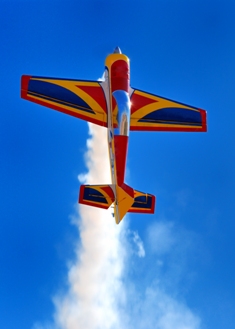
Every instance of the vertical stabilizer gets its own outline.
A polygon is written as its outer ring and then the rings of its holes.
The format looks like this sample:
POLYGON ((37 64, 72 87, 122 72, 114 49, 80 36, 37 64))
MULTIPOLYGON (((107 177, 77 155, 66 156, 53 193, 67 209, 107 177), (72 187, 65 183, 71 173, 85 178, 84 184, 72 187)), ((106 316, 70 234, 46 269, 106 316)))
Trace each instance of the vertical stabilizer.
POLYGON ((123 186, 116 186, 116 200, 114 204, 114 214, 117 225, 121 221, 127 212, 128 212, 132 205, 134 201, 134 190, 125 184, 121 185, 123 186))

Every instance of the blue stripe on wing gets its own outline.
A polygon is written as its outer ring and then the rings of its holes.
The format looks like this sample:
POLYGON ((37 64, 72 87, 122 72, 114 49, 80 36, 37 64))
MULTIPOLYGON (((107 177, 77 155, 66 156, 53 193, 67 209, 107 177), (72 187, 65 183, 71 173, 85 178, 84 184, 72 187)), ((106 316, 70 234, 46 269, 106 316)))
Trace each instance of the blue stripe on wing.
POLYGON ((137 122, 141 122, 157 123, 174 124, 179 124, 197 126, 201 126, 202 122, 202 120, 201 115, 199 111, 181 108, 175 108, 167 107, 169 108, 165 108, 151 112, 146 115, 137 122))
POLYGON ((65 105, 91 113, 95 113, 84 100, 74 93, 67 89, 58 85, 48 82, 37 80, 33 80, 32 78, 29 82, 28 89, 28 94, 35 96, 61 104, 65 105))

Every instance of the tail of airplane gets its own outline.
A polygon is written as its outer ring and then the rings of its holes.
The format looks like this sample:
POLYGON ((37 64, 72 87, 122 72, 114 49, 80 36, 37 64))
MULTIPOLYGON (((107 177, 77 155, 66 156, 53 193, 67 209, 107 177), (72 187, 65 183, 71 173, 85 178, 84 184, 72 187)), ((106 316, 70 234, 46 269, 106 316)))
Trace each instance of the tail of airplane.
POLYGON ((100 208, 107 209, 113 204, 115 220, 117 224, 120 222, 127 212, 140 213, 147 213, 151 214, 154 213, 155 203, 155 196, 150 194, 138 191, 123 183, 121 186, 115 185, 81 185, 80 189, 79 198, 79 203, 100 208))

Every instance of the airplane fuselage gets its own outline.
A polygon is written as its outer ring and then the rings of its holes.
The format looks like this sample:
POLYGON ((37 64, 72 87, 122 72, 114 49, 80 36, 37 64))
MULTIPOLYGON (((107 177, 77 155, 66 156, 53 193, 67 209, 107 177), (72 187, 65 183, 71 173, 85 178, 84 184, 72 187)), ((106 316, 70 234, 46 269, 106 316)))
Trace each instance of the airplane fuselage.
POLYGON ((108 112, 107 121, 107 134, 111 174, 113 191, 114 191, 116 203, 114 205, 114 209, 116 221, 120 222, 119 206, 118 208, 117 200, 121 200, 125 199, 126 208, 130 207, 133 203, 134 193, 133 189, 128 186, 124 183, 128 146, 128 142, 130 127, 130 98, 129 94, 130 86, 129 60, 127 56, 119 53, 110 54, 106 59, 105 66, 104 82, 102 82, 102 86, 105 92, 106 96, 108 112), (114 122, 115 116, 116 118, 116 122, 114 122))

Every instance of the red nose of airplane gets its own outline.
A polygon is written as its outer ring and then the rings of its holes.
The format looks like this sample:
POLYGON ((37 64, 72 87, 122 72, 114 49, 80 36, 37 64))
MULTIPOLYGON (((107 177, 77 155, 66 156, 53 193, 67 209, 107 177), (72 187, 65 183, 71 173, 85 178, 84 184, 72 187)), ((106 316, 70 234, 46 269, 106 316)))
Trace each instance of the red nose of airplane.
POLYGON ((121 49, 118 47, 116 47, 114 51, 114 54, 122 54, 121 49))

